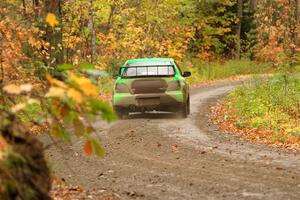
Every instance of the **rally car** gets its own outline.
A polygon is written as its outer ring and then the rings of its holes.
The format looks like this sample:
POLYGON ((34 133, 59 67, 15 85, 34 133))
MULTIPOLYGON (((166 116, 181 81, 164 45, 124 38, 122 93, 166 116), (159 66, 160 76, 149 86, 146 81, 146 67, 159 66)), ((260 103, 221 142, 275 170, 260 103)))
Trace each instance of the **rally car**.
POLYGON ((128 60, 119 70, 119 73, 115 75, 116 81, 113 93, 113 97, 112 101, 115 112, 122 118, 132 112, 160 111, 175 112, 184 118, 188 116, 190 112, 190 102, 189 87, 185 78, 191 76, 190 71, 182 72, 179 66, 173 59, 165 58, 145 58, 141 59, 128 60))

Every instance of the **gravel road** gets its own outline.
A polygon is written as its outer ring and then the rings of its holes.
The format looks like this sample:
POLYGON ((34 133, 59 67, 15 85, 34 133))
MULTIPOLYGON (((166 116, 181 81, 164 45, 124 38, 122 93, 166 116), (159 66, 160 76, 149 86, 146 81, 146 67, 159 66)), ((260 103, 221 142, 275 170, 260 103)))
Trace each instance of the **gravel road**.
MULTIPOLYGON (((106 158, 87 157, 83 155, 83 140, 74 140, 72 145, 64 144, 50 145, 47 151, 47 155, 54 173, 70 183, 88 188, 93 188, 100 192, 110 192, 119 195, 121 199, 164 200, 237 199, 300 199, 300 153, 289 152, 264 145, 256 144, 241 140, 232 134, 220 133, 215 126, 209 122, 208 117, 210 107, 231 90, 243 82, 239 81, 231 82, 226 81, 200 88, 194 88, 191 92, 191 115, 186 119, 179 119, 170 114, 161 113, 141 114, 132 115, 125 119, 109 124, 100 121, 96 123, 97 134, 106 150, 106 158)), ((50 144, 49 139, 41 138, 46 144, 50 144)))

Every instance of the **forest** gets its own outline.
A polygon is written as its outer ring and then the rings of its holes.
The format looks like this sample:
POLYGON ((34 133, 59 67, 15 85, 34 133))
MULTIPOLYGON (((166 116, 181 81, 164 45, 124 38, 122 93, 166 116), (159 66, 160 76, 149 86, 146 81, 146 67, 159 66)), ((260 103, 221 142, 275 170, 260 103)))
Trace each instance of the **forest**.
POLYGON ((49 192, 52 183, 49 169, 43 155, 42 145, 35 137, 44 134, 49 134, 51 138, 69 142, 73 136, 86 140, 81 150, 87 155, 104 156, 104 149, 99 140, 92 135, 95 130, 93 123, 100 115, 103 120, 109 122, 118 120, 109 103, 114 83, 113 76, 127 59, 161 57, 175 59, 183 68, 192 72, 192 76, 188 81, 193 86, 244 75, 257 75, 246 84, 230 93, 228 97, 212 109, 212 118, 225 131, 238 132, 247 140, 276 145, 280 147, 300 150, 300 97, 299 93, 300 83, 298 75, 300 68, 300 13, 298 0, 0 0, 0 7, 0 199, 51 199, 49 192))

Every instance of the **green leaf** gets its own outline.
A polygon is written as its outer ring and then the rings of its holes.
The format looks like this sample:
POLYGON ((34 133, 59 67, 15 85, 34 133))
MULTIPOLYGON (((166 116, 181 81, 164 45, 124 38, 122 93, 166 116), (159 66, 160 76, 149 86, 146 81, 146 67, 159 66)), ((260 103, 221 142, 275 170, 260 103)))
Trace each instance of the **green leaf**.
POLYGON ((73 124, 74 129, 74 133, 78 136, 79 136, 83 135, 86 131, 86 127, 85 126, 82 122, 82 121, 77 118, 78 119, 74 119, 73 124))
POLYGON ((94 69, 95 67, 95 66, 89 63, 83 63, 80 65, 80 69, 94 69))
POLYGON ((64 97, 63 102, 67 103, 68 106, 72 109, 76 109, 77 105, 77 103, 73 100, 69 98, 65 98, 64 97))
POLYGON ((96 131, 94 127, 90 126, 87 126, 86 129, 86 133, 89 134, 94 133, 96 131))
POLYGON ((97 156, 102 157, 104 157, 105 153, 104 149, 103 149, 98 140, 94 138, 91 138, 89 139, 92 145, 93 150, 97 156))
POLYGON ((72 122, 73 122, 73 120, 77 119, 79 117, 79 113, 75 111, 71 111, 67 112, 67 113, 64 117, 64 123, 66 124, 72 122))
POLYGON ((3 164, 7 165, 6 166, 6 167, 11 168, 17 168, 22 166, 26 164, 26 159, 20 154, 16 152, 10 152, 7 159, 5 159, 3 164))
POLYGON ((243 122, 238 121, 236 124, 236 127, 240 129, 244 128, 245 126, 243 122))
POLYGON ((97 114, 101 113, 103 119, 109 122, 110 122, 117 119, 117 117, 114 112, 112 107, 109 104, 96 99, 92 99, 91 101, 90 99, 90 105, 93 114, 97 114))
POLYGON ((90 76, 97 77, 109 77, 109 75, 106 71, 102 70, 94 69, 85 69, 87 70, 83 70, 83 72, 90 76))
POLYGON ((70 142, 71 140, 70 135, 62 125, 59 125, 51 127, 50 134, 61 139, 65 142, 70 142))
POLYGON ((56 68, 60 71, 64 71, 73 69, 75 67, 71 64, 61 64, 63 65, 58 65, 56 68))
POLYGON ((1 104, 0 105, 0 110, 4 110, 5 108, 5 106, 1 104))

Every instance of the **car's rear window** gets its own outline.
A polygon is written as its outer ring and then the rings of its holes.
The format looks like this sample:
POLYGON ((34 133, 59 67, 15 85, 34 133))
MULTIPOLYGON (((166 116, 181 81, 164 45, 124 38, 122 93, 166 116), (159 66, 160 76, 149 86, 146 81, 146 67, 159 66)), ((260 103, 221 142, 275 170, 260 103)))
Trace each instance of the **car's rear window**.
POLYGON ((160 76, 173 76, 175 75, 174 66, 172 65, 160 65, 154 66, 156 65, 151 65, 149 66, 131 66, 125 67, 125 68, 122 74, 122 77, 135 77, 160 76))

